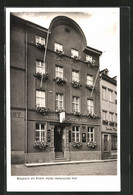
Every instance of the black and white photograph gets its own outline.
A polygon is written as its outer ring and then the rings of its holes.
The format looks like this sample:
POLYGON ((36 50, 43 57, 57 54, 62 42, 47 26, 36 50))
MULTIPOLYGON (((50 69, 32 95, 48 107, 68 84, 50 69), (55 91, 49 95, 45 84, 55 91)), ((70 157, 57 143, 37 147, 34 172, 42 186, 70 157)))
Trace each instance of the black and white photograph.
POLYGON ((120 182, 120 83, 120 8, 87 8, 6 8, 6 91, 7 95, 6 102, 7 124, 6 130, 7 170, 7 191, 104 191, 120 191, 121 187, 120 182))

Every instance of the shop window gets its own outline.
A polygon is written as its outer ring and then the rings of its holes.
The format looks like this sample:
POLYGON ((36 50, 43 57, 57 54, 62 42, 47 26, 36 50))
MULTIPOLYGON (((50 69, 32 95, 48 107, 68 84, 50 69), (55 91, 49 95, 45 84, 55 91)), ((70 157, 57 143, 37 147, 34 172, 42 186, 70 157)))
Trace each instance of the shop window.
POLYGON ((92 114, 93 116, 94 112, 94 104, 93 100, 89 100, 91 99, 87 100, 87 112, 88 114, 92 114))
POLYGON ((72 73, 72 81, 80 82, 79 81, 79 71, 77 71, 73 70, 72 73))
POLYGON ((46 92, 37 90, 36 93, 36 106, 41 107, 45 107, 45 93, 46 92))
POLYGON ((71 57, 74 58, 78 58, 79 56, 79 51, 74 49, 71 49, 71 57))
POLYGON ((102 87, 102 99, 105 100, 106 100, 106 88, 102 87))
POLYGON ((63 79, 63 67, 59 66, 56 65, 55 68, 55 77, 58 77, 63 79))
POLYGON ((72 100, 72 111, 75 112, 80 112, 79 101, 79 97, 75 97, 75 95, 72 100))
POLYGON ((35 140, 38 141, 46 141, 45 138, 46 125, 44 124, 38 124, 37 122, 36 126, 35 135, 35 140))
POLYGON ((88 55, 86 55, 86 62, 92 62, 92 56, 88 55))
POLYGON ((111 139, 111 150, 117 150, 117 136, 112 136, 111 139))
POLYGON ((44 62, 40 60, 36 60, 36 73, 45 74, 45 63, 44 62))
POLYGON ((37 35, 35 41, 37 46, 45 46, 45 38, 38 36, 37 35))
POLYGON ((63 52, 63 45, 56 42, 54 44, 54 51, 57 52, 63 52))
POLYGON ((80 127, 78 126, 73 126, 72 132, 72 136, 73 142, 80 142, 80 127))
POLYGON ((87 85, 89 85, 93 86, 93 76, 91 75, 87 75, 87 85))
POLYGON ((88 127, 88 142, 94 141, 94 127, 88 127))
POLYGON ((63 102, 63 94, 56 94, 55 107, 56 110, 63 110, 64 109, 63 102))

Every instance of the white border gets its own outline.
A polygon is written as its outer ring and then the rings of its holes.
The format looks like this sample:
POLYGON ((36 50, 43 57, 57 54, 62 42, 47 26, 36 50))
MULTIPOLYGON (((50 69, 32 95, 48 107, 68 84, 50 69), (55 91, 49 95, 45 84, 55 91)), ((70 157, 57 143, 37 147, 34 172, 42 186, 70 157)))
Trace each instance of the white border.
MULTIPOLYGON (((6 156, 7 160, 7 191, 13 192, 18 191, 23 191, 21 192, 27 191, 31 192, 50 191, 55 191, 53 192, 60 191, 82 191, 86 192, 91 191, 121 191, 120 170, 120 115, 120 53, 119 56, 118 62, 119 68, 119 73, 117 76, 117 88, 118 88, 117 92, 118 102, 117 106, 118 110, 118 145, 118 153, 117 172, 117 176, 77 176, 76 180, 69 179, 71 180, 46 180, 46 177, 44 177, 44 180, 32 180, 33 177, 29 176, 26 176, 27 180, 17 180, 17 176, 11 176, 11 124, 10 119, 11 121, 10 114, 10 13, 13 12, 69 12, 87 12, 91 9, 91 11, 94 9, 98 11, 98 9, 104 9, 112 10, 116 9, 119 14, 119 8, 10 8, 6 8, 6 114, 7 112, 6 119, 6 141, 7 145, 6 146, 7 152, 6 156)), ((120 31, 118 26, 117 36, 120 37, 120 31)), ((120 44, 118 44, 118 52, 120 49, 120 44)), ((66 176, 64 176, 60 178, 64 178, 66 176)), ((118 23, 119 21, 119 16, 118 18, 118 23)), ((52 177, 55 178, 55 176, 52 177)))

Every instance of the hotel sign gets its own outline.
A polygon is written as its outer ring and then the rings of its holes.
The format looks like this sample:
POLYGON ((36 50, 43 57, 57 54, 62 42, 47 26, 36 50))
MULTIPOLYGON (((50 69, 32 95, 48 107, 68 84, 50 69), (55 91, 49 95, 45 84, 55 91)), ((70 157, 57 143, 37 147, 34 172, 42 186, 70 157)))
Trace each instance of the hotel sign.
POLYGON ((60 123, 63 123, 65 120, 65 112, 62 112, 58 115, 60 115, 60 123))

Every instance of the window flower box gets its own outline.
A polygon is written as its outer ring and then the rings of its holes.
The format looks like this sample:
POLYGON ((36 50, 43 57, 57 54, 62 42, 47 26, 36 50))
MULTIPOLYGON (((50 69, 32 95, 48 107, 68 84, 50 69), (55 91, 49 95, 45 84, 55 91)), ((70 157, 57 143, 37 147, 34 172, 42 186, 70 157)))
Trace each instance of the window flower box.
POLYGON ((73 114, 76 116, 81 116, 81 113, 79 112, 74 112, 73 114))
POLYGON ((71 83, 74 88, 79 88, 83 86, 78 82, 76 81, 72 81, 71 83))
POLYGON ((78 148, 82 146, 83 145, 79 142, 74 142, 73 145, 73 147, 77 147, 78 148))
POLYGON ((95 65, 96 61, 94 60, 90 61, 84 61, 84 64, 85 62, 88 66, 92 67, 96 67, 96 63, 95 65))
POLYGON ((112 120, 111 122, 110 120, 109 125, 114 126, 114 122, 112 120))
POLYGON ((103 120, 103 124, 108 124, 108 120, 103 120))
POLYGON ((98 118, 98 116, 94 114, 89 113, 86 115, 90 118, 94 118, 92 119, 97 118, 98 118))
POLYGON ((87 146, 91 148, 95 148, 97 144, 95 141, 91 141, 87 143, 87 146))
POLYGON ((44 150, 47 145, 48 144, 44 141, 40 141, 38 140, 36 141, 35 139, 34 147, 40 150, 44 150))
POLYGON ((36 46, 41 49, 44 49, 45 47, 45 45, 41 43, 38 42, 37 44, 36 42, 36 46))
POLYGON ((48 111, 49 109, 44 108, 46 107, 41 107, 37 105, 36 108, 36 110, 37 112, 45 115, 48 111))
POLYGON ((79 56, 73 56, 71 57, 75 60, 80 60, 82 58, 79 56))
POLYGON ((39 73, 35 73, 34 76, 39 79, 41 79, 43 76, 43 81, 48 80, 48 73, 47 72, 43 74, 42 74, 38 72, 39 73))
POLYGON ((58 113, 64 112, 66 110, 60 109, 56 109, 55 111, 58 113))
POLYGON ((59 55, 62 56, 64 53, 65 52, 57 49, 56 50, 55 52, 59 55))
POLYGON ((57 78, 54 78, 54 81, 58 84, 62 84, 62 85, 66 83, 66 79, 63 79, 59 77, 55 77, 57 78))
MULTIPOLYGON (((85 86, 88 90, 92 90, 93 88, 93 86, 92 85, 88 85, 86 84, 85 86)), ((95 91, 95 88, 94 89, 95 91)))

